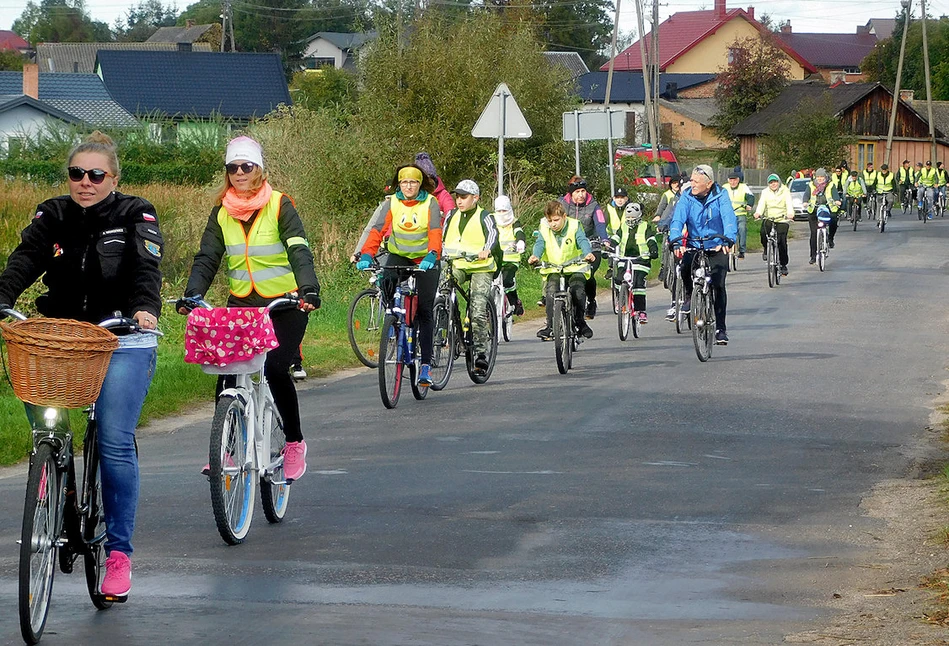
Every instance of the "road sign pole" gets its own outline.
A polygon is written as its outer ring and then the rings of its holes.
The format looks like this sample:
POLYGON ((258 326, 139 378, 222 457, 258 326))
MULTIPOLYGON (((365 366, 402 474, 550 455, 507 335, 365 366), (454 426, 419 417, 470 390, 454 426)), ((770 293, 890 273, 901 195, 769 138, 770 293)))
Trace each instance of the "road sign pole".
POLYGON ((574 111, 575 125, 575 175, 580 176, 580 122, 579 111, 574 111))
POLYGON ((501 103, 499 112, 500 116, 500 134, 498 138, 498 195, 504 194, 504 139, 505 133, 506 103, 507 94, 502 90, 500 94, 501 99, 501 103))
POLYGON ((607 140, 608 144, 608 159, 610 183, 611 197, 615 194, 615 180, 613 158, 613 148, 612 141, 613 137, 612 122, 612 111, 608 106, 605 110, 608 123, 608 136, 607 140))

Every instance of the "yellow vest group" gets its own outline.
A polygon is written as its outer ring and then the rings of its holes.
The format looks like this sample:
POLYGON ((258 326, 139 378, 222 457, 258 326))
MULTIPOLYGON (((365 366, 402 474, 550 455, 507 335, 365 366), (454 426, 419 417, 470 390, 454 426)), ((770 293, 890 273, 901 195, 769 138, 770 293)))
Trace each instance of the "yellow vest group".
POLYGON ((387 245, 388 251, 410 259, 422 258, 428 254, 429 222, 430 206, 434 198, 430 193, 425 199, 409 206, 394 196, 389 197, 392 229, 387 245))
POLYGON ((887 172, 885 175, 882 171, 877 174, 877 190, 880 192, 893 192, 894 188, 895 177, 893 173, 887 172))
POLYGON ((471 216, 466 227, 461 231, 462 214, 458 210, 448 221, 448 226, 444 233, 442 254, 446 257, 459 258, 454 261, 454 268, 472 272, 494 272, 497 266, 493 253, 483 260, 466 260, 458 257, 462 254, 477 254, 485 248, 486 238, 481 219, 486 211, 479 206, 471 216))
MULTIPOLYGON (((829 183, 825 187, 824 196, 826 200, 826 204, 832 213, 838 212, 839 208, 832 196, 834 187, 829 183)), ((808 212, 812 213, 816 210, 817 202, 816 187, 812 180, 809 185, 809 187, 811 194, 808 207, 808 212)))
POLYGON ((934 186, 936 181, 936 169, 931 167, 927 168, 924 168, 920 171, 918 180, 923 186, 930 187, 934 186))
POLYGON ((739 183, 737 187, 733 189, 727 184, 723 187, 728 194, 737 217, 747 215, 747 203, 745 200, 746 195, 750 194, 751 192, 747 185, 743 183, 739 183))
POLYGON ((498 224, 499 242, 503 251, 503 262, 508 263, 519 263, 521 259, 521 253, 512 250, 516 244, 517 241, 514 229, 514 223, 504 226, 498 224))
MULTIPOLYGON (((226 251, 227 274, 230 292, 236 297, 245 297, 255 290, 261 297, 273 298, 296 290, 297 286, 293 272, 288 260, 287 249, 279 235, 278 222, 282 193, 273 191, 269 202, 261 209, 253 223, 249 232, 245 234, 242 222, 230 216, 222 205, 216 216, 223 233, 226 251)), ((307 244, 304 238, 292 238, 287 241, 288 246, 295 244, 307 244)))
MULTIPOLYGON (((575 273, 582 272, 586 278, 590 277, 589 266, 582 261, 582 253, 576 243, 576 237, 580 224, 577 219, 568 217, 560 236, 554 233, 548 225, 546 219, 542 219, 540 223, 540 234, 545 241, 544 261, 553 264, 568 264, 563 273, 575 273)), ((541 275, 558 273, 559 269, 545 268, 540 270, 541 275)))

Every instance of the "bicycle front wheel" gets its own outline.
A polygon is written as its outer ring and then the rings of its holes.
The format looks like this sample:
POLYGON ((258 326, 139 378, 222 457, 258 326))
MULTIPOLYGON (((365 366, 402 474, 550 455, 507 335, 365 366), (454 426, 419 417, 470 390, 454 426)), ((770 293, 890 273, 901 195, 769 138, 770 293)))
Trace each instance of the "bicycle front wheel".
POLYGON ((619 313, 617 314, 618 336, 621 341, 626 341, 630 330, 632 313, 629 304, 629 289, 627 284, 623 283, 620 288, 619 303, 619 313))
POLYGON ((447 298, 440 296, 435 299, 433 310, 433 350, 430 371, 433 382, 431 389, 435 391, 439 391, 446 387, 449 382, 456 354, 457 335, 454 329, 453 320, 447 298))
POLYGON ((83 561, 87 590, 93 604, 100 611, 112 606, 112 600, 101 594, 100 587, 104 576, 106 555, 104 546, 106 528, 103 509, 101 486, 101 475, 97 439, 97 428, 93 420, 87 427, 84 442, 83 457, 84 467, 83 471, 85 511, 81 516, 81 534, 84 545, 83 561))
POLYGON ((775 287, 778 273, 778 269, 775 245, 770 241, 768 241, 767 248, 767 258, 768 280, 769 287, 771 288, 775 287))
POLYGON ((691 306, 692 330, 694 347, 698 358, 701 363, 709 360, 711 349, 711 340, 715 332, 711 328, 713 323, 708 318, 707 303, 708 295, 702 292, 701 286, 696 285, 693 290, 691 306))
POLYGON ((506 342, 510 342, 512 337, 512 332, 514 317, 514 308, 506 294, 502 298, 502 302, 503 306, 501 310, 502 314, 500 321, 500 325, 503 339, 506 342))
POLYGON ((59 478, 53 447, 44 443, 38 446, 30 461, 21 533, 19 560, 19 618, 22 637, 27 644, 37 644, 42 637, 49 610, 57 553, 57 529, 61 505, 59 478))
POLYGON ((250 528, 253 515, 256 487, 254 465, 248 462, 248 445, 252 440, 245 415, 245 407, 242 401, 234 396, 226 395, 219 398, 212 423, 209 451, 210 489, 212 508, 218 531, 224 541, 230 545, 237 545, 243 542, 250 528))
POLYGON ((553 329, 555 356, 558 370, 560 374, 566 374, 569 368, 570 359, 567 354, 571 351, 570 344, 572 342, 569 335, 569 326, 573 324, 568 319, 566 308, 562 302, 557 302, 555 306, 553 320, 553 329))
POLYGON ((264 465, 263 473, 259 481, 261 502, 265 517, 271 523, 278 523, 283 520, 288 506, 290 490, 290 485, 286 483, 283 467, 283 454, 286 441, 283 425, 278 412, 268 401, 264 411, 264 433, 269 435, 270 441, 269 464, 264 465))
POLYGON ((381 296, 378 288, 369 288, 362 291, 353 299, 348 312, 347 331, 350 344, 355 354, 362 364, 370 368, 374 368, 378 366, 377 356, 384 312, 381 302, 381 296))
POLYGON ((380 341, 379 358, 379 385, 382 402, 387 409, 395 408, 398 402, 401 390, 401 385, 404 360, 400 346, 401 326, 396 315, 388 314, 384 319, 380 341))
POLYGON ((681 311, 685 296, 684 295, 684 285, 680 277, 676 276, 673 279, 673 284, 675 319, 675 328, 677 333, 680 334, 683 332, 683 315, 681 311))

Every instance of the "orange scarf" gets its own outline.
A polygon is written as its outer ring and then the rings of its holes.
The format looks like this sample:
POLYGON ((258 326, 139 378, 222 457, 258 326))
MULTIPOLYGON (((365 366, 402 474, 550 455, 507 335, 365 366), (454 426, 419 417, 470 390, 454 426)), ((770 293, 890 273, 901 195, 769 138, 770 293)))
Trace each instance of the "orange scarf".
POLYGON ((269 182, 265 181, 258 191, 253 195, 246 197, 241 196, 235 191, 234 187, 230 187, 222 199, 222 205, 230 216, 243 222, 245 222, 257 211, 263 208, 270 200, 273 190, 269 182))

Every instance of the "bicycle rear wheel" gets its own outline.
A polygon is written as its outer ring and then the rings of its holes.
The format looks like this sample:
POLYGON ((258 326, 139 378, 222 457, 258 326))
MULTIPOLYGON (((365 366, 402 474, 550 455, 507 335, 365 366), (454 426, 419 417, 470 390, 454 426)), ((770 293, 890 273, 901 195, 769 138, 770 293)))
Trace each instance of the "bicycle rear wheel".
POLYGON ((251 526, 256 492, 255 471, 252 464, 248 464, 248 445, 252 440, 245 416, 245 406, 239 398, 231 395, 219 396, 212 423, 209 448, 210 490, 213 513, 219 534, 228 545, 236 545, 243 542, 251 526))
POLYGON ((710 340, 714 334, 707 316, 707 295, 702 292, 701 286, 695 285, 693 290, 691 306, 692 332, 695 351, 700 362, 705 362, 709 360, 711 345, 710 340))
MULTIPOLYGON (((681 311, 684 300, 684 286, 681 279, 678 275, 673 278, 674 292, 675 327, 677 333, 680 334, 683 332, 683 316, 681 311)), ((678 274, 677 269, 675 274, 678 274)))
POLYGON ((641 335, 641 323, 639 317, 639 312, 636 311, 634 305, 634 296, 632 292, 628 292, 627 303, 627 308, 630 312, 631 326, 631 330, 634 338, 639 338, 641 335))
POLYGON ((102 503, 100 463, 97 440, 97 427, 94 421, 90 421, 86 430, 83 453, 83 488, 86 510, 81 516, 81 535, 84 546, 83 555, 84 570, 88 593, 93 604, 100 611, 112 606, 113 601, 101 594, 100 587, 104 576, 106 555, 104 547, 106 528, 102 503))
POLYGON ((290 485, 286 483, 283 467, 283 452, 286 441, 282 422, 276 409, 267 402, 264 414, 264 434, 269 434, 270 440, 270 448, 269 465, 265 474, 259 479, 261 502, 265 517, 272 524, 282 522, 288 506, 290 490, 290 485))
POLYGON ((433 307, 433 351, 430 372, 433 382, 431 389, 435 391, 441 391, 449 382, 456 354, 457 335, 454 329, 453 319, 447 300, 444 296, 438 296, 433 307))
MULTIPOLYGON (((612 301, 613 313, 618 315, 622 306, 621 303, 622 303, 619 292, 619 289, 615 283, 613 283, 611 278, 611 295, 612 301)), ((617 269, 613 271, 619 271, 617 269)))
POLYGON ((502 299, 502 303, 500 323, 502 337, 505 342, 510 342, 512 337, 512 332, 514 316, 514 309, 508 298, 507 294, 503 294, 502 299))
POLYGON ((388 314, 384 319, 380 341, 378 374, 380 394, 384 405, 387 409, 395 408, 399 400, 404 360, 400 346, 401 326, 396 315, 388 314))
POLYGON ((430 386, 425 386, 418 383, 419 371, 420 371, 419 364, 413 361, 408 364, 409 372, 409 380, 413 396, 416 400, 421 401, 425 399, 430 389, 430 386))
POLYGON ((853 205, 851 209, 852 230, 855 231, 857 230, 858 221, 859 217, 860 209, 858 204, 853 205))
POLYGON ((42 442, 31 456, 22 524, 19 557, 19 615, 21 634, 27 644, 36 644, 41 640, 48 614, 57 554, 57 541, 56 528, 58 524, 61 502, 60 478, 52 446, 42 442))
POLYGON ((771 288, 775 287, 778 269, 775 244, 771 240, 767 240, 767 259, 768 281, 769 287, 771 288))
POLYGON ((553 322, 553 331, 555 355, 558 370, 560 374, 566 374, 569 368, 570 359, 567 354, 571 352, 570 344, 572 343, 569 334, 569 325, 573 324, 568 319, 566 308, 562 302, 557 302, 554 307, 553 322))
POLYGON ((370 368, 378 367, 377 354, 384 313, 378 288, 369 288, 362 291, 353 299, 348 312, 347 331, 350 344, 354 352, 361 363, 370 368))
POLYGON ((466 352, 466 357, 468 373, 471 380, 476 384, 482 384, 486 383, 493 371, 496 359, 498 342, 497 327, 497 312, 489 304, 487 315, 487 328, 486 335, 489 340, 486 356, 488 363, 488 368, 482 372, 475 369, 474 362, 476 356, 473 351, 466 352))
POLYGON ((629 305, 629 290, 625 282, 620 287, 620 294, 618 299, 619 313, 617 314, 618 336, 621 341, 625 341, 628 337, 631 324, 631 313, 629 305))

